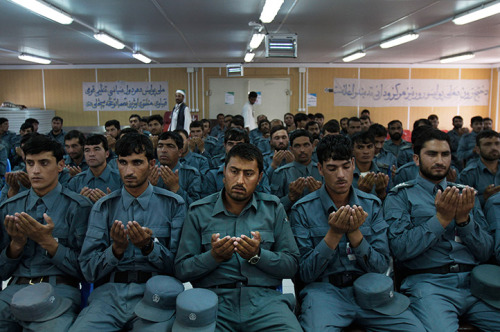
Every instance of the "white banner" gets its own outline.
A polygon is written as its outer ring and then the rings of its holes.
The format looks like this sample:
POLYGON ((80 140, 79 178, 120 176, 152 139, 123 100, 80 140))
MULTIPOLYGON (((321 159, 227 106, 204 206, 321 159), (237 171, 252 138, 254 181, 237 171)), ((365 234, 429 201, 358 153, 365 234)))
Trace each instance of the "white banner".
POLYGON ((169 110, 168 101, 168 82, 83 82, 83 103, 84 111, 124 111, 153 110, 169 110))
POLYGON ((377 80, 367 79, 349 79, 339 78, 334 80, 334 106, 385 107, 396 107, 419 106, 424 107, 457 106, 483 106, 488 105, 490 80, 450 80, 428 79, 381 79, 377 80))

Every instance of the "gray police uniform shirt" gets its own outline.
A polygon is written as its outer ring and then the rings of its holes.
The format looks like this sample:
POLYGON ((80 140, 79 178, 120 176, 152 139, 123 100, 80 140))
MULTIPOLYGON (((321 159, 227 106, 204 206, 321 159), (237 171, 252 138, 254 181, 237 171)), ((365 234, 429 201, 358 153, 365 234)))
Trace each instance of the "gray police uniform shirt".
POLYGON ((496 186, 500 185, 500 167, 495 174, 491 173, 490 171, 484 164, 479 157, 474 163, 470 163, 460 174, 458 182, 475 188, 478 192, 478 197, 482 207, 485 203, 484 196, 484 192, 487 186, 493 184, 496 186))
POLYGON ((411 143, 404 140, 401 141, 400 145, 395 145, 391 139, 384 141, 383 149, 391 153, 397 158, 401 149, 404 147, 409 146, 411 147, 411 143))
POLYGON ((495 243, 494 248, 494 254, 497 264, 500 264, 500 193, 496 193, 489 198, 486 202, 484 209, 489 226, 490 233, 494 234, 495 243))
MULTIPOLYGON (((274 173, 275 169, 271 166, 273 160, 274 154, 277 151, 270 151, 268 152, 263 154, 263 158, 264 170, 266 173, 268 177, 270 182, 272 181, 272 177, 274 173)), ((278 168, 287 164, 286 158, 285 160, 284 158, 278 167, 278 168)))
POLYGON ((403 165, 409 162, 413 161, 413 157, 414 153, 412 146, 406 146, 402 148, 401 148, 398 155, 397 160, 397 165, 398 167, 403 165))
MULTIPOLYGON (((224 164, 222 164, 217 169, 213 169, 208 172, 205 177, 205 180, 203 184, 203 195, 204 197, 217 192, 223 189, 224 185, 223 181, 224 175, 223 173, 224 169, 224 164)), ((257 192, 260 192, 270 194, 270 187, 268 178, 265 172, 263 172, 263 176, 256 189, 257 192)))
MULTIPOLYGON (((390 191, 384 203, 384 216, 389 226, 388 236, 391 250, 396 260, 400 261, 404 267, 414 270, 439 267, 449 264, 477 264, 490 258, 493 248, 493 238, 488 232, 488 226, 477 198, 474 207, 470 213, 470 223, 463 227, 458 227, 454 220, 444 229, 436 217, 435 194, 437 187, 431 182, 418 175, 416 179, 396 186, 390 191)), ((439 184, 440 188, 444 189, 448 186, 458 186, 461 190, 463 186, 447 182, 444 178, 439 184)))
POLYGON ((69 155, 65 155, 64 157, 65 165, 67 166, 76 167, 80 167, 82 171, 87 170, 88 168, 88 166, 85 160, 85 158, 84 157, 80 163, 81 164, 77 164, 73 161, 69 155))
POLYGON ((323 239, 329 230, 328 219, 330 213, 338 210, 329 195, 324 184, 320 189, 300 199, 292 208, 290 216, 293 230, 301 255, 299 272, 302 280, 306 283, 327 280, 329 275, 344 272, 352 272, 365 273, 370 272, 385 273, 388 267, 390 255, 388 241, 386 233, 388 226, 383 217, 381 201, 375 196, 351 187, 349 198, 349 205, 361 206, 368 215, 360 230, 363 235, 363 239, 357 248, 352 248, 345 234, 335 249, 331 249, 323 239))
POLYGON ((202 176, 203 177, 210 168, 210 164, 209 160, 205 157, 197 153, 189 152, 186 156, 179 159, 179 160, 182 164, 190 166, 195 168, 199 171, 202 176))
POLYGON ((254 193, 250 201, 239 215, 231 214, 225 207, 223 201, 224 190, 193 203, 190 207, 183 227, 181 239, 176 259, 176 276, 183 281, 190 281, 194 287, 201 287, 208 288, 223 284, 232 283, 240 281, 247 282, 249 286, 274 286, 281 285, 282 279, 294 277, 298 267, 299 252, 292 233, 289 222, 283 207, 275 196, 261 193, 254 193), (236 253, 227 261, 218 263, 211 254, 211 240, 212 234, 220 233, 220 238, 227 236, 238 237, 243 234, 252 238, 251 231, 259 231, 261 238, 259 263, 253 265, 236 253))
MULTIPOLYGON (((358 189, 358 183, 360 176, 361 178, 361 173, 357 165, 355 163, 355 168, 353 174, 353 179, 352 186, 357 189, 358 189)), ((372 161, 371 166, 369 172, 380 173, 387 174, 380 170, 374 161, 372 161)), ((387 188, 392 188, 392 181, 390 177, 389 176, 389 180, 387 188)), ((376 195, 375 186, 374 184, 370 193, 374 195, 376 195)))
MULTIPOLYGON (((290 210, 293 204, 288 197, 290 183, 296 180, 300 177, 306 177, 310 176, 323 183, 324 181, 318 170, 316 162, 312 161, 306 166, 295 161, 294 161, 275 170, 272 177, 271 184, 271 193, 279 197, 286 211, 290 210)), ((308 188, 304 186, 302 197, 308 194, 309 192, 308 188)))
POLYGON ((82 247, 87 229, 87 223, 92 204, 90 200, 69 190, 58 183, 54 189, 40 198, 32 189, 24 191, 9 199, 0 205, 1 220, 5 220, 5 216, 25 212, 42 224, 46 224, 42 214, 45 213, 52 218, 54 225, 52 236, 57 239, 58 247, 55 255, 51 257, 40 245, 28 238, 22 254, 18 258, 12 259, 7 257, 6 252, 10 242, 10 237, 7 233, 3 221, 1 227, 2 236, 0 246, 1 250, 0 257, 0 275, 3 281, 11 277, 33 277, 62 275, 84 280, 78 264, 78 256, 82 247))
POLYGON ((65 133, 63 129, 58 135, 54 135, 54 134, 52 130, 46 135, 50 138, 58 142, 63 148, 65 144, 64 136, 66 135, 66 131, 65 133))
MULTIPOLYGON (((201 198, 201 193, 202 191, 201 186, 201 182, 202 178, 200 172, 195 168, 178 162, 172 170, 173 172, 178 171, 179 181, 179 190, 175 193, 182 197, 186 203, 186 207, 193 202, 201 198)), ((159 187, 168 190, 160 175, 157 185, 159 187)), ((157 164, 159 166, 161 165, 158 161, 157 164)))
POLYGON ((107 165, 103 172, 99 175, 101 176, 95 177, 90 168, 76 175, 69 180, 68 185, 68 189, 78 193, 85 187, 92 189, 98 188, 106 194, 107 194, 107 188, 109 188, 112 192, 121 188, 123 184, 118 170, 107 165))
POLYGON ((476 139, 477 133, 473 131, 471 133, 465 134, 460 138, 459 143, 457 150, 457 156, 459 160, 463 160, 467 161, 472 158, 474 159, 478 157, 478 155, 477 154, 473 152, 473 150, 476 145, 476 139))
POLYGON ((186 210, 184 200, 179 196, 161 188, 155 187, 150 184, 146 190, 136 199, 123 188, 112 193, 100 199, 93 207, 89 219, 89 226, 79 259, 83 274, 88 282, 94 282, 106 277, 116 271, 139 271, 173 275, 174 269, 174 258, 178 247, 180 234, 186 210), (154 248, 147 256, 142 255, 141 251, 130 242, 121 259, 116 258, 112 251, 112 240, 110 236, 110 230, 115 220, 120 220, 125 226, 130 221, 136 221, 142 226, 153 230, 154 248))
POLYGON ((393 165, 397 166, 397 160, 395 156, 391 153, 383 149, 381 149, 380 153, 374 156, 373 162, 375 162, 375 163, 380 170, 391 177, 392 177, 392 169, 393 165))

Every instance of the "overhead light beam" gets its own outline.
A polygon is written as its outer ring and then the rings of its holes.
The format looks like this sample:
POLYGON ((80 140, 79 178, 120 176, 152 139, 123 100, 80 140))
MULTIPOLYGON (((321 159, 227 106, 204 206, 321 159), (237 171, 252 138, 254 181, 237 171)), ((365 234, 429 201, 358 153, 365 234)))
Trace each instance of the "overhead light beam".
POLYGON ((99 32, 99 33, 94 34, 94 38, 105 44, 112 47, 116 49, 122 49, 126 46, 123 43, 116 39, 103 32, 99 32))
POLYGON ((414 40, 418 38, 419 36, 420 35, 414 32, 409 32, 411 33, 406 33, 386 40, 382 42, 381 41, 380 47, 386 49, 384 48, 389 48, 409 42, 414 40))
POLYGON ((249 52, 247 52, 244 58, 245 63, 246 62, 250 62, 254 59, 255 55, 255 53, 249 52))
POLYGON ((495 2, 481 6, 466 12, 458 15, 453 18, 453 22, 458 25, 462 25, 470 23, 500 13, 500 0, 495 2))
POLYGON ((31 11, 58 23, 67 25, 72 23, 73 19, 70 15, 63 11, 49 4, 42 1, 34 0, 9 0, 30 10, 31 11))
POLYGON ((50 64, 51 62, 51 60, 35 56, 22 53, 17 57, 21 60, 37 63, 42 64, 50 64))
POLYGON ((466 60, 471 59, 475 57, 475 54, 471 52, 466 52, 468 53, 463 53, 450 56, 442 57, 440 58, 440 62, 444 64, 444 63, 448 63, 466 60))
POLYGON ((254 33, 251 40, 249 44, 249 47, 252 49, 256 49, 259 47, 263 40, 265 36, 265 34, 261 33, 254 33))
POLYGON ((260 21, 263 23, 271 23, 274 19, 278 12, 284 1, 285 0, 266 0, 266 1, 260 16, 260 21))
POLYGON ((358 51, 343 58, 343 61, 346 62, 350 62, 361 58, 365 56, 366 54, 366 53, 362 51, 358 51))
POLYGON ((151 63, 152 60, 144 55, 138 52, 135 52, 131 55, 133 55, 133 57, 142 62, 147 64, 151 63))

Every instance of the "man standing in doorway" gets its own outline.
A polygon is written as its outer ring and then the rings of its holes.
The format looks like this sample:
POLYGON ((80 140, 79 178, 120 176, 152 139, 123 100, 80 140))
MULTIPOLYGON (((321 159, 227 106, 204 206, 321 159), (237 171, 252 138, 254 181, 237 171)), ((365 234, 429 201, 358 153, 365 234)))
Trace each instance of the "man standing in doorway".
POLYGON ((244 106, 242 111, 242 115, 244 119, 244 125, 247 130, 250 131, 256 128, 257 128, 257 126, 255 118, 255 112, 253 108, 253 106, 255 103, 257 99, 257 94, 255 91, 251 91, 248 96, 248 101, 244 106))

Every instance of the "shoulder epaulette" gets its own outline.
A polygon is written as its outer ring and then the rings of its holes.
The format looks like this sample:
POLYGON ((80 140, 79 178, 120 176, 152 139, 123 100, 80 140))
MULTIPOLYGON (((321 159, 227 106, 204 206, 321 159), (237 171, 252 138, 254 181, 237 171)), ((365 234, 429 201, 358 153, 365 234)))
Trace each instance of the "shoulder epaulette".
POLYGON ((318 191, 313 191, 315 192, 310 193, 303 197, 298 200, 295 204, 296 205, 300 205, 304 203, 312 201, 319 198, 318 193, 318 191))
POLYGON ((190 205, 190 210, 198 206, 204 205, 206 204, 210 204, 214 202, 218 199, 218 194, 219 196, 220 192, 216 192, 192 203, 190 205))
POLYGON ((275 203, 275 205, 279 205, 280 203, 280 201, 278 197, 274 195, 269 194, 260 192, 255 192, 256 198, 258 200, 267 201, 275 203))
POLYGON ((95 209, 99 210, 104 202, 115 198, 119 198, 121 195, 121 190, 116 190, 114 191, 100 199, 94 204, 94 209, 95 209))
POLYGON ((293 167, 293 162, 289 162, 291 163, 288 163, 282 166, 278 167, 275 171, 275 173, 278 172, 282 171, 281 170, 293 167))
POLYGON ((412 181, 406 181, 408 182, 404 182, 397 185, 390 190, 393 192, 397 192, 402 189, 405 188, 413 187, 416 184, 412 181))
POLYGON ((63 187, 61 191, 61 194, 75 201, 81 206, 91 206, 93 205, 92 201, 88 198, 72 191, 68 189, 63 187))
POLYGON ((0 204, 0 208, 4 208, 2 207, 7 203, 14 201, 18 201, 17 200, 26 196, 29 194, 29 190, 25 190, 8 199, 2 203, 0 204))
POLYGON ((156 194, 168 197, 170 197, 176 200, 179 204, 185 203, 184 199, 180 196, 166 189, 161 188, 156 186, 153 186, 153 192, 156 194))

